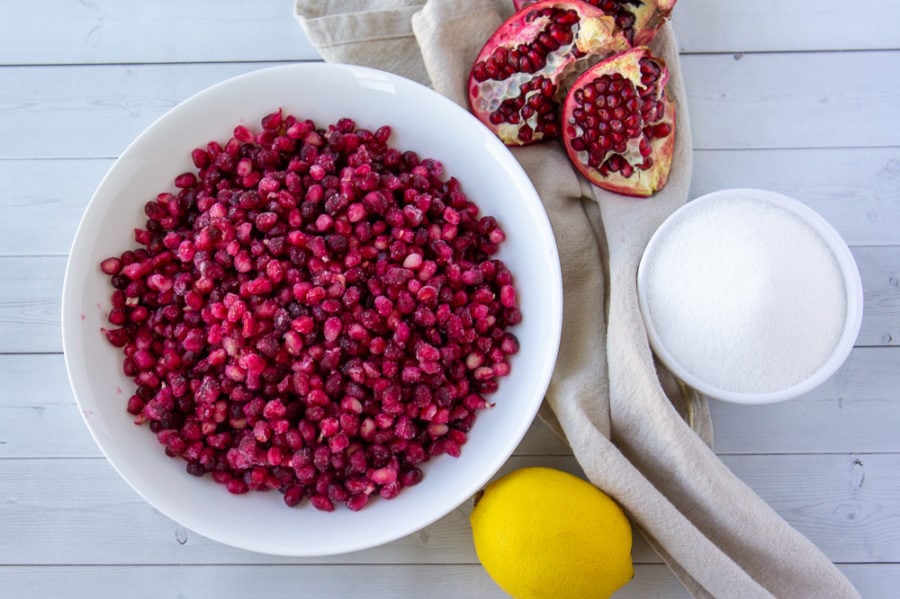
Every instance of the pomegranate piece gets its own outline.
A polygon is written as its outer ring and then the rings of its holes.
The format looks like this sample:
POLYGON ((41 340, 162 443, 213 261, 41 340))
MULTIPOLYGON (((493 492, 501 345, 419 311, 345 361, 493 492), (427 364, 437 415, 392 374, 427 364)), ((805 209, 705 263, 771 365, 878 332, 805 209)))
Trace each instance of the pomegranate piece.
POLYGON ((421 464, 442 453, 457 457, 476 418, 511 367, 509 358, 518 351, 518 341, 509 329, 521 320, 512 273, 495 255, 506 237, 495 218, 484 216, 438 161, 391 147, 389 126, 367 131, 348 118, 324 127, 277 111, 263 118, 259 133, 240 124, 225 145, 214 141, 190 153, 197 171, 177 175, 173 189, 145 203, 146 225, 133 233, 138 246, 98 264, 112 285, 109 327, 99 332, 122 353, 122 370, 136 385, 123 408, 154 433, 168 456, 182 459, 190 476, 209 476, 232 494, 277 490, 288 507, 305 503, 319 510, 361 509, 374 497, 390 499, 422 479, 421 464), (480 351, 478 365, 466 358, 480 351))
POLYGON ((626 195, 642 197, 650 196, 665 185, 671 165, 675 134, 675 107, 666 90, 669 74, 664 62, 653 56, 647 47, 639 47, 601 61, 579 77, 568 92, 563 108, 563 140, 567 153, 578 170, 593 183, 607 190, 626 195))
POLYGON ((598 9, 580 1, 563 2, 550 0, 542 0, 515 14, 502 24, 481 49, 471 69, 468 84, 468 99, 471 111, 507 145, 523 145, 558 136, 560 132, 559 113, 563 82, 582 62, 594 60, 628 48, 629 44, 621 31, 616 28, 615 19, 598 9))
MULTIPOLYGON (((607 14, 613 16, 617 27, 623 31, 625 36, 633 46, 647 45, 654 38, 658 31, 670 16, 677 0, 584 0, 585 2, 602 10, 607 14)), ((536 0, 514 0, 514 5, 517 11, 521 10, 534 4, 536 0)))

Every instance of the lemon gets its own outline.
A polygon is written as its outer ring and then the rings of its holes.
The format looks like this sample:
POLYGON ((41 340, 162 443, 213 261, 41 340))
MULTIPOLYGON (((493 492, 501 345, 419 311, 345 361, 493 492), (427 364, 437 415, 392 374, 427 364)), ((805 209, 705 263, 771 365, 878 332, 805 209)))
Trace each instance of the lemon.
POLYGON ((516 599, 571 599, 608 597, 632 578, 634 573, 631 555, 632 531, 626 516, 615 501, 591 484, 576 476, 552 468, 530 467, 517 470, 489 484, 478 499, 470 517, 474 543, 478 557, 487 572, 500 587, 516 599))

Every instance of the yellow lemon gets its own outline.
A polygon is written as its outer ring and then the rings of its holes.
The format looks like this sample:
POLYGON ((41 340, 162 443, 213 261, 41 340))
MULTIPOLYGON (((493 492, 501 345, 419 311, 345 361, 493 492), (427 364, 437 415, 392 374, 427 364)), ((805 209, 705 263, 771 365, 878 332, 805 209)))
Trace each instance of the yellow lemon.
POLYGON ((516 599, 557 599, 606 598, 629 581, 634 573, 631 555, 632 531, 625 514, 613 500, 593 485, 571 474, 550 468, 530 467, 517 470, 489 484, 477 501, 470 517, 475 548, 479 559, 488 573, 501 588, 516 599))

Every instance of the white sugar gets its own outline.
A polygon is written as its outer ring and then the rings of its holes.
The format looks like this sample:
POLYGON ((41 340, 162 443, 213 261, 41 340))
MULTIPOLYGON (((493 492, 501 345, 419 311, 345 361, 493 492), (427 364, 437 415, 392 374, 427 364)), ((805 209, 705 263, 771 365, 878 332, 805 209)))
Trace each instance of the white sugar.
POLYGON ((829 358, 841 337, 846 315, 846 292, 839 264, 823 238, 814 228, 787 209, 760 200, 720 198, 670 223, 645 259, 644 283, 647 305, 660 342, 676 362, 699 379, 721 389, 745 393, 763 393, 784 389, 803 381, 829 358))

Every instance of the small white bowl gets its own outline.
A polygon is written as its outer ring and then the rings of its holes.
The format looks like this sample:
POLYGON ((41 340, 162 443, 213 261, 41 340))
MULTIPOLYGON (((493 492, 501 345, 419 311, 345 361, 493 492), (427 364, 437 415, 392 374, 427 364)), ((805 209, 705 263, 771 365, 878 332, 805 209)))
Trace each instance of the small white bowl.
POLYGON ((540 405, 555 364, 562 322, 562 284, 557 250, 547 216, 529 178, 505 146, 464 109, 426 87, 388 73, 365 68, 316 63, 274 67, 239 76, 212 87, 181 103, 154 123, 127 148, 102 180, 83 216, 69 256, 62 299, 62 337, 69 379, 87 426, 106 457, 124 479, 156 509, 196 532, 223 543, 262 553, 296 556, 329 555, 376 546, 415 532, 452 511, 480 489, 505 462, 528 429, 540 405), (293 509, 285 506, 279 492, 232 495, 208 478, 187 475, 183 461, 166 457, 152 432, 134 425, 124 407, 134 385, 122 373, 120 352, 108 344, 99 329, 106 324, 111 286, 98 267, 100 261, 133 246, 132 228, 144 225, 143 204, 161 191, 170 189, 174 176, 192 169, 190 151, 212 140, 227 141, 235 125, 243 122, 256 127, 263 116, 279 107, 299 117, 311 118, 322 126, 350 116, 362 127, 392 126, 394 146, 440 160, 482 212, 496 217, 508 236, 498 257, 505 261, 515 277, 523 320, 514 330, 522 349, 513 359, 511 375, 501 380, 499 391, 490 397, 497 405, 481 412, 458 459, 440 455, 426 464, 424 481, 391 500, 374 500, 358 513, 342 508, 328 514, 305 503, 293 509))
POLYGON ((863 309, 862 287, 857 266, 846 243, 824 218, 801 202, 777 193, 753 189, 731 189, 713 192, 689 202, 670 216, 653 235, 645 250, 637 273, 639 301, 651 346, 662 362, 686 384, 713 398, 745 404, 762 404, 794 398, 820 385, 840 367, 850 353, 860 328, 863 309))

